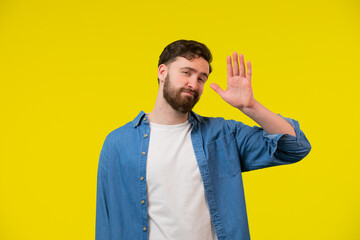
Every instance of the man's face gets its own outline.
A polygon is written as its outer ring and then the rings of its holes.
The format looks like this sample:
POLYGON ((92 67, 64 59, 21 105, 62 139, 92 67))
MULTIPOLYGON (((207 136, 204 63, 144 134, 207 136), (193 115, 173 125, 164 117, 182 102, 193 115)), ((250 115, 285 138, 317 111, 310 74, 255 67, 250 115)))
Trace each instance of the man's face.
POLYGON ((203 58, 195 58, 190 61, 185 58, 181 57, 177 57, 176 61, 172 62, 168 68, 168 73, 165 78, 164 86, 163 91, 163 95, 168 104, 174 109, 178 111, 183 113, 187 113, 191 111, 202 95, 203 89, 209 73, 209 66, 207 61, 203 58))

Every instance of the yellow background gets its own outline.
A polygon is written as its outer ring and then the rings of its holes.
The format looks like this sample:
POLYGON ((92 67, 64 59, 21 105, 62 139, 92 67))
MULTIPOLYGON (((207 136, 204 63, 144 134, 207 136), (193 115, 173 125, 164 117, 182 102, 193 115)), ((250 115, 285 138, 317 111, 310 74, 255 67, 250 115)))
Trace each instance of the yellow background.
POLYGON ((252 62, 254 94, 257 100, 276 113, 296 119, 312 145, 312 151, 304 160, 295 164, 264 169, 243 173, 251 237, 255 240, 270 239, 285 240, 294 239, 360 239, 360 206, 359 109, 360 3, 356 0, 334 1, 195 1, 98 1, 0 0, 0 7, 0 186, 0 240, 94 239, 95 231, 96 183, 98 159, 103 141, 109 132, 133 119, 140 110, 151 111, 157 94, 157 64, 160 53, 167 44, 178 39, 191 39, 205 43, 213 53, 213 71, 206 85, 202 98, 194 110, 200 115, 217 116, 238 120, 250 125, 255 124, 240 112, 225 103, 208 85, 214 82, 226 87, 226 56, 236 51, 252 62))

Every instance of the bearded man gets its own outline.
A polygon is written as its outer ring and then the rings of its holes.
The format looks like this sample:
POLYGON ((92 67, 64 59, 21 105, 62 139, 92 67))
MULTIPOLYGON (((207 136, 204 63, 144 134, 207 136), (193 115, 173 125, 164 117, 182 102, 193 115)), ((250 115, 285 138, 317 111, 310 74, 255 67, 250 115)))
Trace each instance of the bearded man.
POLYGON ((310 152, 311 146, 301 130, 297 121, 274 113, 267 109, 254 98, 251 82, 252 67, 249 60, 245 71, 244 56, 233 52, 233 58, 227 56, 227 89, 223 90, 214 82, 209 86, 219 94, 222 99, 261 125, 251 127, 235 120, 226 120, 220 117, 215 118, 198 115, 191 110, 199 100, 212 70, 210 64, 212 60, 211 52, 204 44, 190 40, 178 40, 166 46, 160 56, 158 67, 158 78, 159 90, 153 111, 146 113, 142 111, 130 122, 112 131, 106 138, 100 154, 97 179, 96 240, 122 239, 127 240, 215 240, 245 240, 250 238, 242 178, 242 172, 279 165, 294 163, 301 160, 310 152))

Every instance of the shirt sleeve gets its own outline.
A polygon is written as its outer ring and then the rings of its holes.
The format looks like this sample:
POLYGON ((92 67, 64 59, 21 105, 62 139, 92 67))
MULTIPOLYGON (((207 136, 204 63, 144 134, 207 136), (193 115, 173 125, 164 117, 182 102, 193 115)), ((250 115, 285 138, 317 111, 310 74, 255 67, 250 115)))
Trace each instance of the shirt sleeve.
POLYGON ((96 216, 95 239, 98 240, 110 240, 110 227, 109 214, 107 200, 108 185, 107 184, 107 155, 106 151, 107 147, 106 139, 101 150, 98 166, 97 177, 97 188, 96 211, 96 216))
POLYGON ((240 155, 240 163, 243 172, 274 166, 294 163, 303 159, 311 151, 311 146, 305 135, 300 128, 298 121, 293 119, 284 117, 279 114, 277 114, 290 123, 295 130, 296 136, 294 136, 287 134, 268 134, 263 128, 256 126, 251 127, 240 122, 235 122, 235 132, 237 145, 240 155))

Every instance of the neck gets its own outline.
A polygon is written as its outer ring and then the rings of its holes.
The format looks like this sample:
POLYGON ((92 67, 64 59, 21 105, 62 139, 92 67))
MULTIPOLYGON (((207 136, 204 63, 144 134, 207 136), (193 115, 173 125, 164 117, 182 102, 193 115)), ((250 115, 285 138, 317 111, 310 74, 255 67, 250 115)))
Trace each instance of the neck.
POLYGON ((154 107, 152 111, 153 112, 147 113, 147 114, 149 121, 154 123, 166 125, 172 125, 184 123, 187 119, 189 113, 184 113, 177 111, 170 106, 163 97, 162 94, 159 93, 154 107))

